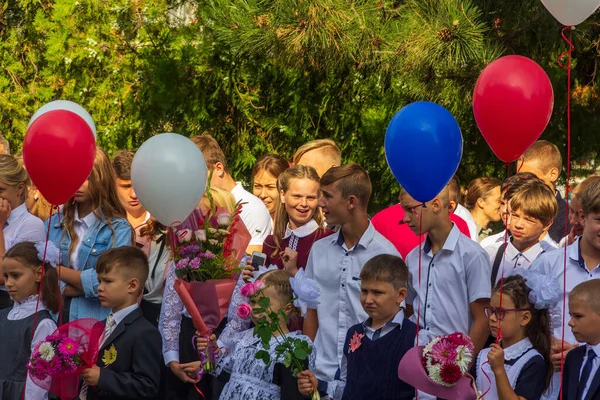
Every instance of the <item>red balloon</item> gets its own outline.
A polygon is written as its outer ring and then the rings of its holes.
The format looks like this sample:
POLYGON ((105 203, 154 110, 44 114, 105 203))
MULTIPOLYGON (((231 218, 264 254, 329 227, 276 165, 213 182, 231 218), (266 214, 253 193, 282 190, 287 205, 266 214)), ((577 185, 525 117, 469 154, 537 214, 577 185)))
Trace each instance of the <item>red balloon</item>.
POLYGON ((478 79, 474 90, 473 101, 473 109, 476 122, 481 132, 488 144, 499 159, 507 163, 517 160, 539 137, 546 127, 551 117, 553 106, 553 90, 550 80, 544 70, 534 61, 526 57, 513 55, 500 58, 487 66, 483 71, 478 79))
POLYGON ((90 175, 94 163, 96 148, 94 136, 88 124, 76 114, 65 110, 54 110, 46 113, 37 118, 28 129, 24 139, 23 150, 23 155, 25 166, 30 177, 37 188, 51 204, 58 205, 66 203, 76 192, 90 175))

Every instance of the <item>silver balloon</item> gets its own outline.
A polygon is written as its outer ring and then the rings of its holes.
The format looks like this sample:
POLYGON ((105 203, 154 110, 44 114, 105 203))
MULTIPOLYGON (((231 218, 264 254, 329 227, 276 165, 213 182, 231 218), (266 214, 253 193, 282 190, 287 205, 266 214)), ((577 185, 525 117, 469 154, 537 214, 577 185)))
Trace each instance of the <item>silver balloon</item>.
POLYGON ((134 190, 144 207, 160 222, 165 225, 178 225, 185 220, 196 207, 205 192, 208 174, 204 156, 197 146, 188 138, 174 133, 164 133, 153 137, 144 142, 134 156, 131 169, 131 177, 134 190))

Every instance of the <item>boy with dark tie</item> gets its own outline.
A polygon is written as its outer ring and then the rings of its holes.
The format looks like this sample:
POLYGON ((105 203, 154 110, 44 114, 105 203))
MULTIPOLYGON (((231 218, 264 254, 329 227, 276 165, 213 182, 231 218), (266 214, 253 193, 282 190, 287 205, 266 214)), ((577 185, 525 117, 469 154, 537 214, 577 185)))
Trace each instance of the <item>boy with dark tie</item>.
POLYGON ((600 314, 600 279, 593 279, 577 285, 569 294, 569 308, 570 318, 569 325, 577 341, 584 344, 570 351, 567 356, 564 367, 563 384, 563 400, 593 400, 600 399, 600 376, 599 372, 600 362, 600 314))

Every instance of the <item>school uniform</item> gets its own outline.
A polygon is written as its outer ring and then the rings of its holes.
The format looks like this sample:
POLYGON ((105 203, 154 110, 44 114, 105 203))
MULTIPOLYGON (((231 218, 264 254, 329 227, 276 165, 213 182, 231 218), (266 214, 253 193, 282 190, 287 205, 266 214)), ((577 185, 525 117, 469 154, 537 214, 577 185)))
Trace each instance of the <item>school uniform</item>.
POLYGON ((377 400, 412 400, 415 396, 415 389, 398 378, 398 365, 405 354, 413 347, 416 333, 416 325, 404 317, 404 313, 401 309, 394 318, 378 329, 371 328, 372 319, 368 319, 362 323, 352 326, 347 332, 339 381, 335 381, 336 385, 333 395, 334 400, 339 398, 341 392, 343 400, 360 400, 364 399, 377 400), (351 352, 349 344, 355 334, 363 335, 360 347, 351 352))
POLYGON ((566 358, 564 367, 563 384, 563 400, 595 400, 600 399, 600 376, 599 372, 600 362, 600 345, 592 346, 588 344, 579 347, 570 351, 566 358))
POLYGON ((513 244, 510 237, 505 247, 503 242, 496 242, 484 248, 490 258, 490 262, 492 266, 491 283, 493 287, 503 276, 506 277, 513 275, 513 269, 520 268, 528 269, 538 256, 546 251, 539 242, 523 252, 519 251, 513 244))
MULTIPOLYGON (((543 358, 539 352, 533 348, 532 344, 528 338, 526 338, 504 349, 504 365, 508 380, 511 386, 517 395, 528 400, 538 400, 544 391, 547 372, 547 367, 543 358)), ((487 348, 480 352, 477 359, 476 378, 476 386, 482 393, 490 389, 483 399, 486 400, 496 400, 499 398, 496 384, 495 376, 488 361, 488 354, 491 349, 487 348)))
POLYGON ((490 275, 491 268, 488 255, 479 244, 463 235, 454 224, 441 250, 433 255, 429 236, 421 250, 421 279, 419 283, 419 246, 410 252, 406 260, 409 271, 408 291, 406 303, 412 304, 415 313, 410 319, 421 326, 418 337, 418 345, 424 345, 431 341, 434 337, 458 332, 469 333, 473 322, 473 317, 469 305, 479 299, 487 299, 491 298, 490 275))
MULTIPOLYGON (((600 266, 592 266, 588 269, 581 254, 580 242, 582 239, 578 238, 576 242, 566 248, 567 255, 566 272, 566 288, 564 285, 564 258, 565 248, 558 249, 542 254, 532 265, 530 269, 534 271, 538 271, 543 274, 550 277, 557 282, 566 298, 565 310, 568 310, 569 301, 568 296, 572 289, 579 284, 592 279, 600 279, 600 266)), ((551 321, 559 322, 551 325, 552 336, 560 340, 563 333, 562 324, 563 301, 560 301, 556 306, 550 309, 551 321)), ((560 388, 560 372, 555 372, 550 387, 544 394, 543 399, 554 400, 558 399, 560 388)), ((564 339, 567 343, 574 344, 578 343, 569 327, 565 325, 564 334, 564 339)), ((565 323, 568 323, 568 314, 565 319, 565 323)))
POLYGON ((284 269, 283 261, 279 253, 287 248, 290 248, 298 253, 297 264, 298 269, 305 268, 307 264, 310 251, 315 242, 334 233, 334 232, 328 229, 321 229, 315 220, 311 220, 306 224, 296 229, 291 229, 289 225, 286 227, 286 231, 281 239, 279 249, 275 242, 273 235, 267 237, 263 245, 263 251, 267 256, 265 266, 275 265, 280 269, 284 269))
POLYGON ((99 351, 97 364, 101 369, 98 385, 87 389, 87 400, 109 400, 160 399, 159 393, 163 368, 163 360, 161 354, 161 338, 157 329, 143 317, 141 310, 135 304, 117 312, 109 314, 105 336, 99 351), (112 317, 114 323, 109 323, 112 317), (107 327, 112 324, 112 328, 107 327))
POLYGON ((375 230, 374 225, 370 222, 368 227, 354 247, 347 248, 342 231, 315 242, 311 249, 306 269, 306 275, 317 282, 322 289, 317 308, 318 324, 319 328, 314 341, 317 352, 316 367, 314 371, 316 377, 324 381, 331 382, 335 380, 336 371, 340 368, 347 332, 350 327, 369 318, 360 301, 360 273, 365 263, 377 255, 384 254, 400 256, 393 244, 375 230))

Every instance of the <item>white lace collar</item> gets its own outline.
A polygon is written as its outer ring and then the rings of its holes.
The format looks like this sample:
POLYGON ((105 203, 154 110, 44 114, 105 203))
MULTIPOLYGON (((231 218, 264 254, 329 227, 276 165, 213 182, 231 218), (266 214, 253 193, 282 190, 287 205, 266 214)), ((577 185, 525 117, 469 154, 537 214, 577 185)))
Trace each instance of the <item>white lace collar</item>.
POLYGON ((290 229, 289 222, 286 227, 286 231, 283 239, 288 239, 293 233, 296 237, 301 238, 305 237, 316 231, 319 227, 317 223, 313 218, 308 223, 295 229, 294 230, 290 229))
POLYGON ((522 340, 504 349, 504 357, 505 361, 513 360, 517 359, 527 352, 530 349, 534 347, 528 337, 522 340))

